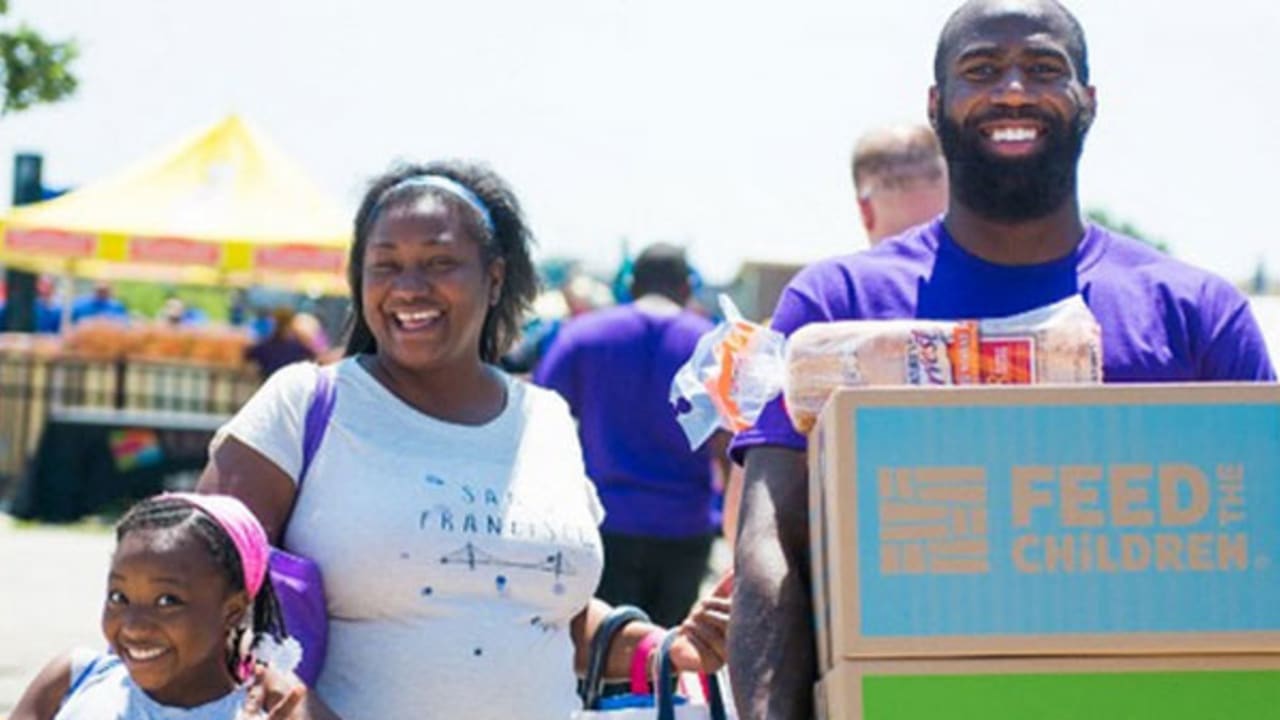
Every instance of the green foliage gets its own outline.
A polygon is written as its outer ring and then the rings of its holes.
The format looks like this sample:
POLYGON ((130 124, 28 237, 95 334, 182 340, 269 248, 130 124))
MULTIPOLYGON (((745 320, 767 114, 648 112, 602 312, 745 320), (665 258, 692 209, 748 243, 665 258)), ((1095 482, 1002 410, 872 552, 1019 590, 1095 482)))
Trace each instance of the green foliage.
POLYGON ((1130 221, 1114 216, 1106 209, 1095 207, 1086 210, 1085 214, 1087 219, 1099 225, 1111 230, 1140 240, 1165 253, 1171 253, 1168 243, 1162 239, 1153 236, 1146 232, 1130 221))
MULTIPOLYGON (((0 105, 0 115, 22 111, 39 104, 56 102, 71 95, 77 87, 77 80, 70 69, 79 52, 74 41, 50 41, 25 24, 21 24, 16 29, 0 28, 0 84, 4 91, 3 105, 0 105)), ((0 17, 8 12, 8 0, 0 0, 0 17)))

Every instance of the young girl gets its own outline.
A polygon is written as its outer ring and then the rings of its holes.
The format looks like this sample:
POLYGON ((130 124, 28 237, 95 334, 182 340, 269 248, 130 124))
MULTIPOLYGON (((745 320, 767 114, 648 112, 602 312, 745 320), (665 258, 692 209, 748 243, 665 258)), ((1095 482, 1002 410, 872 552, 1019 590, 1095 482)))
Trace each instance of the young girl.
MULTIPOLYGON (((232 720, 245 708, 255 664, 271 654, 275 663, 287 664, 296 644, 286 638, 278 605, 267 574, 268 543, 261 525, 241 502, 226 495, 165 494, 144 500, 133 507, 117 526, 117 548, 112 558, 101 625, 111 652, 74 651, 51 662, 34 680, 14 710, 10 720, 140 720, 145 719, 232 720)), ((273 708, 270 718, 286 717, 299 698, 295 695, 273 708)))

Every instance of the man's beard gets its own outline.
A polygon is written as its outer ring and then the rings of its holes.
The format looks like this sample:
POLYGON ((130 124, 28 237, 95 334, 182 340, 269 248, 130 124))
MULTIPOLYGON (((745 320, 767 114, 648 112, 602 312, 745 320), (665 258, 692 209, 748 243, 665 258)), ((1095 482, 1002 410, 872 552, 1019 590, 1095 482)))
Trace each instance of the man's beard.
POLYGON ((1084 112, 1079 110, 1068 124, 1043 112, 1028 109, 986 114, 962 127, 944 113, 939 119, 938 134, 948 166, 953 196, 962 204, 984 218, 1004 222, 1019 222, 1045 217, 1061 206, 1076 190, 1077 167, 1088 126, 1084 112), (991 155, 984 147, 977 124, 997 119, 1033 119, 1043 126, 1044 148, 1035 155, 1022 158, 1001 158, 991 155))

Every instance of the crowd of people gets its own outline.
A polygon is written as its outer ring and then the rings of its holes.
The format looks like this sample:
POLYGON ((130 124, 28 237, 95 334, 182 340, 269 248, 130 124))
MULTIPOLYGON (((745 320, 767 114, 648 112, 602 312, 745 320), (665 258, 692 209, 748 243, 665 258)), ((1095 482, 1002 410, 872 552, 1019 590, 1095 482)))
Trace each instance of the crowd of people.
MULTIPOLYGON (((581 705, 576 685, 602 620, 614 604, 638 605, 652 621, 626 624, 603 658, 609 678, 651 677, 654 646, 671 631, 673 665, 683 671, 714 672, 727 662, 740 718, 811 718, 816 665, 808 566, 809 523, 806 445, 776 400, 751 429, 690 450, 667 401, 671 379, 711 323, 688 309, 691 270, 681 248, 655 244, 636 257, 627 303, 582 315, 560 327, 528 363, 529 381, 501 369, 537 293, 530 232, 512 188, 488 167, 461 161, 397 167, 371 184, 356 214, 348 267, 353 319, 339 359, 323 367, 280 345, 281 367, 217 434, 196 495, 148 499, 121 522, 102 624, 113 654, 60 657, 39 674, 12 720, 151 717, 143 707, 187 708, 184 718, 228 717, 224 704, 259 707, 272 718, 566 718, 581 705), (329 638, 323 670, 309 689, 269 661, 281 639, 265 574, 268 544, 310 559, 323 571, 329 638), (725 526, 735 544, 734 574, 707 597, 697 598, 716 524, 711 501, 716 486, 727 486, 725 526)), ((1244 296, 1223 279, 1083 219, 1077 192, 1077 166, 1098 107, 1082 25, 1056 0, 967 0, 947 21, 937 42, 925 127, 885 127, 860 139, 851 162, 856 199, 872 248, 806 267, 783 291, 770 323, 786 335, 810 323, 850 319, 1003 317, 1081 294, 1101 326, 1105 381, 1275 381, 1264 342, 1244 296)))

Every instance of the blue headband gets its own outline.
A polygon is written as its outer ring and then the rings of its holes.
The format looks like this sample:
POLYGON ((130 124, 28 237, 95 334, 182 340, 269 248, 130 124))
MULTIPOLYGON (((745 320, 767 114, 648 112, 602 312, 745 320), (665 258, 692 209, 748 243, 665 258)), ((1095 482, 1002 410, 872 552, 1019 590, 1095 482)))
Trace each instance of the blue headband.
POLYGON ((444 192, 462 201, 477 213, 490 237, 495 236, 495 227, 489 211, 480 197, 464 185, 450 178, 439 175, 419 175, 406 178, 393 185, 383 192, 375 206, 375 210, 380 208, 384 201, 392 194, 402 189, 413 187, 433 188, 444 192))

